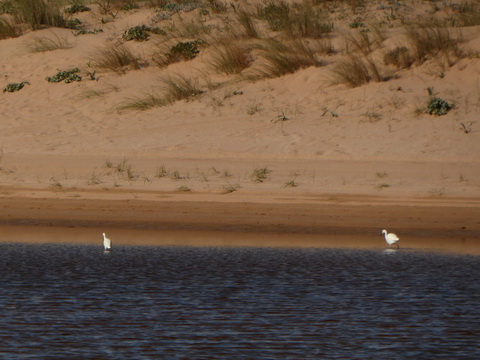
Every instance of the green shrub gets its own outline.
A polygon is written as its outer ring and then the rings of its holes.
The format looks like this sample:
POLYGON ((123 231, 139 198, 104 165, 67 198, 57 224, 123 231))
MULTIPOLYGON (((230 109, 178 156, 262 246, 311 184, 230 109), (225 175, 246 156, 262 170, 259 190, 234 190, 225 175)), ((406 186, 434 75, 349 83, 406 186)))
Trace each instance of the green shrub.
POLYGON ((455 104, 451 104, 444 100, 440 98, 436 97, 431 97, 431 98, 428 103, 425 110, 425 113, 438 116, 445 115, 451 110, 455 108, 455 104))
POLYGON ((362 22, 360 18, 356 18, 353 22, 349 24, 349 27, 352 28, 361 28, 365 27, 365 23, 362 22))
POLYGON ((24 82, 16 83, 11 83, 6 86, 3 90, 3 92, 15 92, 21 90, 24 86, 26 84, 30 85, 31 84, 27 81, 22 81, 24 82))
POLYGON ((171 48, 168 57, 172 60, 177 61, 182 60, 190 60, 195 58, 200 51, 197 46, 203 44, 203 41, 199 40, 194 40, 196 41, 180 42, 171 48))
POLYGON ((166 35, 166 32, 157 27, 153 28, 148 27, 145 25, 141 25, 130 28, 123 33, 122 38, 127 41, 133 40, 140 41, 147 41, 149 38, 149 33, 152 33, 162 35, 166 35))
POLYGON ((82 4, 75 4, 70 7, 65 9, 65 12, 68 14, 74 14, 76 13, 89 11, 92 9, 82 4))
POLYGON ((46 80, 49 82, 57 83, 60 82, 70 83, 76 81, 80 81, 83 79, 77 73, 81 71, 77 68, 73 68, 75 69, 65 71, 61 71, 59 72, 55 75, 51 77, 47 77, 46 80))
POLYGON ((71 29, 78 30, 82 27, 80 25, 82 24, 80 20, 77 18, 73 18, 75 19, 70 19, 66 21, 65 27, 71 29))
POLYGON ((149 36, 148 32, 147 32, 149 28, 148 27, 144 25, 139 25, 141 26, 136 26, 131 28, 127 30, 123 33, 122 38, 127 41, 133 40, 140 41, 144 41, 148 40, 149 36))

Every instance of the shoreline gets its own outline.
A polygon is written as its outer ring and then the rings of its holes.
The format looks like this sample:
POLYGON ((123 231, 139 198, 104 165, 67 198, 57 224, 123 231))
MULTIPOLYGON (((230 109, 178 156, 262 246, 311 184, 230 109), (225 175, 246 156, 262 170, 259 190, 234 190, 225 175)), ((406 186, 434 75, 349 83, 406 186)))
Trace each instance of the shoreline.
POLYGON ((93 190, 79 189, 68 191, 11 188, 2 190, 0 212, 0 225, 122 228, 160 230, 183 230, 276 233, 342 235, 352 235, 365 236, 379 233, 384 228, 393 232, 399 232, 404 236, 433 237, 457 237, 480 238, 480 198, 467 197, 397 197, 337 194, 298 194, 241 192, 228 194, 193 192, 189 193, 119 190, 93 190))

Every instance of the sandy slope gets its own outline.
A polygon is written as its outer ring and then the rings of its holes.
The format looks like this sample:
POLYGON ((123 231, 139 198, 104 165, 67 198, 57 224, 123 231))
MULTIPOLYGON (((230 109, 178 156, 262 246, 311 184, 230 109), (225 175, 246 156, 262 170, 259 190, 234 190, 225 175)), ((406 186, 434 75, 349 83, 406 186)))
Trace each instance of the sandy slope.
MULTIPOLYGON (((154 199, 158 193, 183 189, 206 194, 205 202, 223 197, 248 195, 248 202, 255 204, 258 198, 287 196, 291 200, 309 194, 332 196, 351 194, 375 196, 362 198, 363 202, 375 204, 374 197, 416 198, 418 204, 435 199, 478 199, 480 192, 480 124, 478 120, 480 93, 479 79, 480 61, 474 57, 461 59, 450 67, 433 60, 421 66, 397 72, 395 79, 351 89, 341 85, 332 85, 331 70, 340 54, 325 57, 326 66, 306 69, 278 78, 253 82, 241 81, 212 74, 209 66, 211 49, 206 49, 195 61, 173 64, 164 70, 152 65, 122 74, 98 70, 94 81, 86 79, 88 65, 98 47, 118 41, 125 29, 143 23, 152 24, 153 9, 144 9, 131 12, 120 12, 116 20, 102 25, 98 11, 78 15, 89 29, 103 27, 103 33, 75 37, 66 29, 47 29, 27 33, 17 38, 0 41, 0 88, 12 82, 28 81, 32 83, 19 92, 0 94, 1 197, 10 204, 1 215, 4 222, 19 196, 75 199, 79 190, 86 189, 79 198, 100 198, 118 188, 133 198, 154 199), (159 76, 180 72, 198 77, 198 81, 230 81, 218 89, 206 91, 199 99, 144 111, 117 111, 118 106, 146 93, 159 91, 159 76), (415 110, 424 107, 428 98, 427 87, 433 87, 438 96, 456 104, 458 108, 443 116, 415 115, 415 110), (30 53, 26 47, 34 36, 60 37, 70 42, 71 48, 41 53, 30 53), (74 67, 80 67, 85 81, 69 84, 50 84, 44 78, 74 67), (105 165, 109 162, 114 166, 121 163, 126 158, 133 172, 128 176, 105 165), (253 170, 265 167, 270 171, 265 182, 254 182, 253 170), (168 174, 161 178, 156 176, 162 165, 168 174), (462 123, 471 127, 471 132, 464 133, 462 123), (234 190, 235 194, 217 195, 234 190)), ((474 52, 480 50, 479 27, 464 29, 465 47, 474 52)), ((154 47, 155 35, 149 42, 128 44, 138 55, 148 59, 154 47)), ((402 41, 397 28, 386 30, 389 35, 387 45, 402 41)), ((342 43, 340 31, 332 40, 341 51, 342 43)), ((440 221, 452 223, 458 221, 447 216, 440 221)), ((383 49, 378 49, 373 55, 381 58, 383 49)), ((450 210, 440 206, 442 216, 450 210)), ((24 214, 25 218, 36 218, 35 214, 24 214)), ((355 15, 348 13, 346 24, 355 15)), ((69 216, 75 217, 75 211, 69 209, 69 216)), ((311 216, 309 226, 317 225, 311 216)), ((375 222, 365 226, 381 226, 375 222)), ((188 192, 182 196, 197 196, 188 192)))

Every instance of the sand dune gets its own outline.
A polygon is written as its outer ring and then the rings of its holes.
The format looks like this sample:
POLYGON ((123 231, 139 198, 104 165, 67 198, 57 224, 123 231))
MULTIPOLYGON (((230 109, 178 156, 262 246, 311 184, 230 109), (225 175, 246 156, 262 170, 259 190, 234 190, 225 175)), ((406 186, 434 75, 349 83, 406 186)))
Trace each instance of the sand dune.
MULTIPOLYGON (((184 191, 183 196, 208 195, 203 201, 215 201, 220 196, 246 196, 252 204, 258 195, 293 199, 307 195, 344 196, 349 194, 369 195, 362 200, 374 204, 375 197, 413 199, 419 203, 453 198, 478 199, 480 192, 480 124, 478 118, 480 99, 479 74, 480 26, 450 28, 452 34, 462 33, 460 46, 468 56, 457 57, 439 56, 401 70, 383 64, 383 56, 389 50, 406 42, 400 15, 412 20, 427 16, 445 17, 457 14, 454 8, 445 6, 432 14, 431 6, 417 0, 396 7, 398 19, 390 17, 389 2, 369 4, 354 11, 345 3, 330 9, 330 18, 336 29, 329 37, 335 49, 333 54, 317 54, 323 66, 310 66, 284 76, 250 81, 237 75, 224 75, 213 72, 211 64, 215 46, 205 46, 194 60, 177 62, 162 68, 153 63, 152 54, 168 44, 195 39, 177 35, 166 41, 162 35, 151 34, 148 42, 124 41, 121 36, 128 28, 142 24, 168 29, 199 19, 212 28, 213 34, 202 36, 212 42, 214 32, 235 19, 233 10, 220 14, 201 15, 198 9, 173 15, 171 20, 158 20, 159 9, 143 7, 132 11, 118 11, 115 18, 100 13, 97 5, 90 5, 93 11, 75 14, 87 30, 102 29, 99 33, 74 36, 71 30, 50 27, 24 33, 16 38, 0 40, 0 87, 23 81, 31 83, 18 92, 0 94, 1 197, 5 200, 20 196, 66 198, 101 197, 117 190, 148 200, 166 192, 184 191), (386 38, 367 56, 377 61, 383 73, 390 75, 388 81, 372 82, 353 88, 332 82, 332 69, 350 53, 345 44, 348 35, 361 33, 348 25, 360 17, 373 34, 378 27, 386 38), (195 80, 204 92, 195 98, 141 111, 120 109, 134 99, 163 94, 161 78, 180 74, 195 80), (92 65, 99 50, 110 44, 128 46, 141 60, 141 69, 115 73, 92 65), (429 99, 428 88, 439 96, 457 107, 442 117, 421 113, 429 99), (84 80, 71 83, 49 83, 44 78, 77 66, 84 80), (45 52, 33 52, 29 49, 40 36, 67 43, 66 48, 45 52), (262 168, 268 170, 266 179, 259 181, 253 173, 262 168), (114 170, 125 161, 123 171, 114 170), (93 70, 95 80, 88 79, 93 70)), ((266 37, 266 23, 256 19, 262 36, 266 37)), ((255 62, 246 74, 262 62, 254 51, 255 62)), ((8 217, 8 212, 1 215, 4 222, 8 217)), ((277 32, 267 36, 282 37, 277 32)))

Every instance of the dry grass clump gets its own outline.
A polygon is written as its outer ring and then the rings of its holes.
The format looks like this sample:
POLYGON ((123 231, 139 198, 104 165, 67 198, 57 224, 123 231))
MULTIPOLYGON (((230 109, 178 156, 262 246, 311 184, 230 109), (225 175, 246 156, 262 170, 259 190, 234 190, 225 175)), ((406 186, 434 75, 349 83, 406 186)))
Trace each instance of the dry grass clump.
POLYGON ((204 92, 199 85, 197 79, 193 79, 180 74, 163 76, 160 80, 160 88, 163 94, 159 96, 154 93, 147 94, 146 96, 132 99, 128 102, 117 107, 118 111, 134 110, 141 111, 156 107, 161 107, 170 105, 177 101, 184 100, 191 100, 196 98, 203 94, 204 92))
POLYGON ((370 32, 360 31, 346 36, 346 49, 347 53, 354 51, 358 52, 364 55, 368 55, 374 51, 374 50, 380 46, 381 39, 376 38, 368 33, 370 32))
POLYGON ((316 57, 316 52, 308 43, 301 40, 282 41, 274 39, 267 39, 257 44, 256 48, 261 51, 261 56, 263 61, 256 73, 256 77, 263 78, 268 78, 277 77, 296 72, 300 69, 312 66, 320 66, 321 62, 316 57))
POLYGON ((168 100, 171 103, 181 100, 188 100, 199 96, 204 92, 200 87, 197 80, 188 77, 180 74, 176 74, 165 76, 161 78, 161 87, 164 92, 164 98, 168 100))
POLYGON ((27 43, 27 47, 30 52, 45 52, 52 51, 60 49, 67 49, 72 47, 74 45, 69 42, 67 37, 61 37, 57 35, 52 33, 52 37, 40 36, 35 36, 27 43))
POLYGON ((334 83, 339 84, 344 84, 350 87, 357 87, 372 81, 378 82, 386 79, 382 75, 376 63, 370 58, 361 59, 356 56, 351 55, 346 59, 341 61, 333 68, 334 79, 334 83))
POLYGON ((245 32, 245 35, 250 38, 259 38, 259 33, 252 13, 244 9, 240 9, 237 13, 237 19, 238 23, 242 26, 245 32))
POLYGON ((238 74, 252 64, 253 60, 251 53, 251 50, 246 43, 227 40, 213 47, 211 66, 216 72, 229 75, 238 74))
POLYGON ((443 55, 448 57, 452 55, 458 58, 463 56, 462 52, 458 44, 458 39, 454 39, 451 35, 449 29, 438 25, 433 25, 425 26, 419 25, 406 27, 406 33, 409 44, 414 53, 412 55, 417 63, 421 64, 430 58, 434 58, 443 55))
POLYGON ((0 40, 3 39, 11 38, 19 36, 19 32, 17 28, 12 22, 11 20, 6 17, 1 17, 0 15, 0 40))
POLYGON ((205 23, 201 18, 197 18, 186 20, 180 17, 177 21, 173 23, 171 28, 167 29, 177 37, 186 38, 199 38, 203 36, 210 35, 212 31, 212 27, 205 23))
POLYGON ((455 12, 452 18, 453 26, 473 26, 480 25, 480 2, 471 0, 466 0, 456 4, 452 2, 451 6, 455 12))
POLYGON ((131 51, 127 46, 123 44, 117 45, 113 44, 109 44, 104 47, 97 50, 96 54, 93 55, 93 59, 90 61, 90 65, 98 68, 112 71, 120 73, 125 73, 129 69, 140 69, 141 66, 140 61, 131 51))
POLYGON ((333 24, 319 7, 314 6, 311 2, 306 1, 301 3, 296 3, 290 4, 282 0, 271 0, 264 3, 264 6, 259 6, 257 10, 257 15, 261 20, 266 20, 271 31, 282 31, 291 37, 297 38, 302 37, 315 38, 319 38, 331 33, 334 28, 333 24))
POLYGON ((404 46, 399 47, 395 47, 394 49, 388 51, 384 56, 384 61, 385 65, 392 65, 399 69, 410 68, 415 61, 408 48, 404 46))
POLYGON ((66 21, 60 12, 60 8, 57 2, 46 0, 15 0, 15 15, 19 22, 27 23, 31 29, 35 30, 39 28, 43 25, 61 27, 65 27, 66 21))

